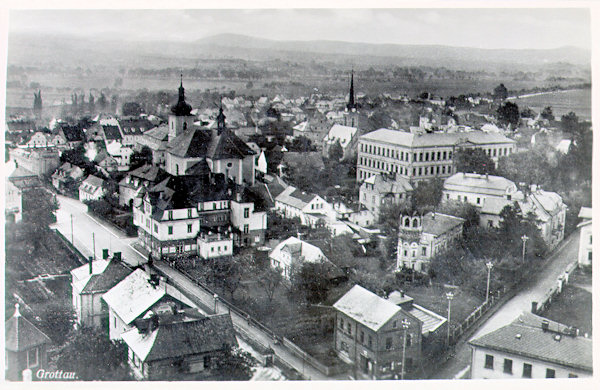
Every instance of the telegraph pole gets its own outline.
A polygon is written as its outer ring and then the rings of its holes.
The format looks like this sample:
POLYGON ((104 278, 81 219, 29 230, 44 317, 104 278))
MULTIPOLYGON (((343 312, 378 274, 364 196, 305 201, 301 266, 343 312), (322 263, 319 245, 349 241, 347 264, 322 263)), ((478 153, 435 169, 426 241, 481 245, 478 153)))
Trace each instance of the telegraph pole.
POLYGON ((95 255, 95 233, 92 233, 93 245, 93 258, 94 262, 96 260, 95 255))
POLYGON ((73 224, 73 216, 71 213, 70 217, 71 227, 71 243, 73 247, 74 245, 74 241, 73 224))

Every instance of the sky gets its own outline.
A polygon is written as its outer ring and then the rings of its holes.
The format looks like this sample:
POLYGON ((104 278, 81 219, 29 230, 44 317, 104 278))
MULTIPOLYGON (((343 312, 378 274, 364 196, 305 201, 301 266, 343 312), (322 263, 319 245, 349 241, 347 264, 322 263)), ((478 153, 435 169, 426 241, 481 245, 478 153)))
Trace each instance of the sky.
POLYGON ((62 34, 84 37, 101 37, 134 40, 180 40, 190 41, 222 33, 234 33, 276 40, 337 40, 353 42, 408 44, 432 44, 495 49, 499 48, 526 49, 530 48, 547 49, 565 46, 573 46, 590 49, 591 42, 589 10, 580 8, 538 9, 517 8, 507 9, 429 9, 261 9, 179 10, 11 10, 9 14, 9 33, 62 34))

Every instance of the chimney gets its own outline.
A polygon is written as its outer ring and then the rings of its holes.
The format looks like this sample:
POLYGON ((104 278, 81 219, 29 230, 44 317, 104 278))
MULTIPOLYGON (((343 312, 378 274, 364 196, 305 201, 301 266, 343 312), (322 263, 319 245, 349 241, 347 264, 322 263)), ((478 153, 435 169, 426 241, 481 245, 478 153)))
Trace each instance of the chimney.
POLYGON ((108 259, 109 255, 109 249, 104 248, 103 250, 102 248, 102 257, 104 260, 108 259))
POLYGON ((114 252, 113 255, 113 259, 117 261, 121 261, 121 252, 114 252))
POLYGON ((89 272, 90 276, 93 272, 93 257, 91 256, 88 257, 89 272))
POLYGON ((18 168, 18 163, 16 159, 14 159, 15 167, 16 168, 18 168))
POLYGON ((159 279, 159 286, 163 286, 165 294, 167 293, 167 279, 165 277, 161 276, 159 279))
POLYGON ((541 326, 542 324, 542 329, 545 333, 546 332, 549 330, 549 321, 547 320, 543 320, 541 326))
POLYGON ((405 295, 405 294, 404 290, 400 290, 400 294, 403 299, 405 295))

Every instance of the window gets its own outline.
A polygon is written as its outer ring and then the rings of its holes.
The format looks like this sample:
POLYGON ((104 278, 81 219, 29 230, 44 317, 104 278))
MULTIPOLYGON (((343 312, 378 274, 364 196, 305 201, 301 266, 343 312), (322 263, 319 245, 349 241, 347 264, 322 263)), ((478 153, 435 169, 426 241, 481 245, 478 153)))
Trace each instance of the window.
POLYGON ((214 252, 214 249, 216 248, 212 247, 211 248, 211 252, 214 252))
POLYGON ((213 203, 213 210, 216 210, 217 208, 217 204, 215 203, 213 203))
POLYGON ((249 225, 247 224, 245 224, 243 228, 243 230, 244 234, 248 234, 249 230, 249 225))
POLYGON ((423 247, 422 250, 422 256, 426 256, 427 251, 426 247, 423 247))
POLYGON ((157 233, 158 233, 158 226, 156 223, 154 226, 154 232, 157 233))
POLYGON ((168 226, 168 234, 171 235, 173 234, 173 226, 168 226))
POLYGON ((348 323, 347 326, 347 332, 350 334, 352 334, 351 327, 351 323, 348 323))
POLYGON ((512 367, 513 361, 510 359, 504 359, 504 363, 503 372, 508 374, 512 374, 512 367))
POLYGON ((174 211, 170 210, 168 212, 168 219, 171 220, 173 219, 173 212, 174 211))
POLYGON ((386 350, 390 350, 392 346, 392 339, 393 338, 390 337, 386 338, 385 346, 386 350))
POLYGON ((493 355, 486 354, 485 359, 485 364, 484 368, 491 369, 493 369, 494 362, 494 358, 493 355))
POLYGON ((244 218, 249 218, 249 214, 250 210, 249 208, 245 208, 244 211, 244 218))
POLYGON ((38 366, 38 348, 34 348, 27 351, 27 368, 32 368, 38 366))
POLYGON ((590 235, 589 238, 589 244, 592 244, 592 235, 590 235))
POLYGON ((344 325, 344 321, 341 317, 340 319, 339 324, 340 329, 342 329, 343 331, 344 325))
POLYGON ((187 227, 187 231, 188 233, 192 233, 192 224, 188 224, 187 227))
POLYGON ((393 321, 392 326, 394 329, 397 328, 397 321, 393 321))
POLYGON ((569 373, 568 376, 568 378, 578 378, 578 375, 571 373, 569 373))
POLYGON ((192 209, 188 209, 188 218, 192 218, 192 209))
POLYGON ((205 369, 208 368, 210 368, 210 365, 211 361, 210 356, 204 356, 203 360, 203 364, 205 369))
POLYGON ((532 365, 527 363, 524 363, 523 366, 523 372, 522 377, 525 378, 531 378, 532 376, 532 365))
POLYGON ((364 330, 363 332, 361 329, 360 334, 360 343, 363 344, 364 344, 365 338, 364 330))
POLYGON ((591 261, 592 261, 592 251, 589 251, 588 254, 588 260, 591 261))
POLYGON ((480 204, 481 199, 479 198, 481 197, 477 197, 477 201, 476 199, 477 204, 480 204))
POLYGON ((553 369, 548 369, 550 368, 546 369, 546 378, 555 378, 555 370, 553 369))
POLYGON ((406 336, 406 346, 409 347, 412 345, 412 335, 409 333, 407 333, 406 336))
POLYGON ((372 346, 372 338, 369 334, 368 339, 368 347, 371 348, 372 346))

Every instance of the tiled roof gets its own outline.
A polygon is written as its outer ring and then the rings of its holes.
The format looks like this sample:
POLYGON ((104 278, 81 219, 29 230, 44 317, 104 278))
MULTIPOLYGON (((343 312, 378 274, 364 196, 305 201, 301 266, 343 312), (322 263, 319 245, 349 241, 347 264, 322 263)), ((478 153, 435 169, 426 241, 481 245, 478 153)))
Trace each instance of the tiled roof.
POLYGON ((67 142, 72 142, 83 141, 84 139, 83 129, 78 125, 59 124, 61 130, 67 142))
POLYGON ((304 208, 309 202, 318 195, 310 194, 301 191, 292 186, 289 186, 280 193, 275 199, 275 200, 287 205, 289 205, 295 208, 300 209, 304 208))
POLYGON ((18 306, 14 314, 10 319, 5 322, 5 348, 10 351, 17 352, 24 351, 43 344, 51 344, 50 338, 41 331, 19 313, 18 306))
POLYGON ((339 140, 341 146, 344 148, 349 144, 356 133, 358 128, 354 127, 345 126, 338 124, 334 124, 331 128, 326 136, 323 141, 326 143, 334 143, 339 140))
POLYGON ((418 305, 413 304, 411 308, 407 311, 412 315, 422 322, 422 326, 421 330, 423 335, 426 335, 437 330, 441 326, 446 322, 446 318, 443 317, 433 312, 418 305))
POLYGON ((150 137, 159 141, 167 141, 168 139, 169 130, 167 125, 161 125, 157 127, 155 127, 143 133, 145 134, 142 135, 150 137))
POLYGON ((256 154, 243 141, 232 132, 228 130, 224 130, 220 134, 215 130, 190 129, 174 139, 168 144, 167 148, 168 152, 180 157, 195 158, 199 158, 204 157, 213 159, 242 158, 246 156, 256 154))
POLYGON ((363 184, 364 187, 367 184, 372 184, 374 188, 378 193, 383 195, 390 194, 402 194, 408 192, 413 191, 413 187, 408 180, 400 176, 398 176, 395 178, 386 174, 380 174, 369 177, 363 184))
POLYGON ((386 299, 382 298, 358 285, 355 285, 333 305, 334 308, 371 329, 377 331, 395 315, 402 309, 386 299))
POLYGON ((178 358, 222 350, 226 346, 236 347, 238 345, 230 315, 222 314, 191 321, 183 321, 163 324, 159 323, 158 328, 146 334, 141 333, 135 328, 122 335, 124 341, 142 361, 146 362, 165 359, 178 358))
POLYGON ((465 220, 461 218, 443 214, 430 212, 422 218, 423 233, 427 233, 436 236, 438 236, 447 232, 464 223, 465 220))
POLYGON ((120 262, 112 260, 108 262, 103 260, 99 260, 93 263, 92 274, 90 277, 89 272, 89 264, 85 264, 72 271, 73 278, 77 276, 84 275, 77 282, 73 281, 77 289, 81 293, 106 292, 116 285, 131 273, 132 270, 120 262))
POLYGON ((527 358, 536 359, 547 362, 592 372, 592 339, 583 337, 560 334, 567 326, 549 321, 549 328, 554 331, 543 331, 541 325, 544 318, 528 313, 524 313, 510 324, 468 342, 473 346, 491 349, 527 358))
POLYGON ((130 176, 140 178, 146 180, 150 182, 155 182, 160 179, 160 176, 166 173, 160 168, 156 166, 152 165, 146 164, 134 170, 129 173, 130 176))
POLYGON ((515 141, 497 133, 487 133, 480 131, 474 131, 459 133, 435 133, 413 134, 405 131, 385 129, 380 129, 361 136, 362 140, 384 142, 397 145, 411 147, 444 146, 450 146, 466 142, 477 144, 515 143, 515 141))
POLYGON ((84 181, 83 184, 84 184, 97 188, 102 187, 104 180, 98 177, 93 175, 89 175, 84 181))
POLYGON ((105 138, 108 140, 121 140, 122 138, 118 126, 112 125, 103 125, 102 127, 104 132, 105 138))
POLYGON ((152 128, 153 126, 149 120, 141 118, 136 118, 134 119, 120 119, 119 121, 120 127, 124 135, 141 135, 144 131, 152 128))
POLYGON ((592 219, 592 208, 588 207, 581 207, 578 217, 580 218, 587 219, 592 219))

